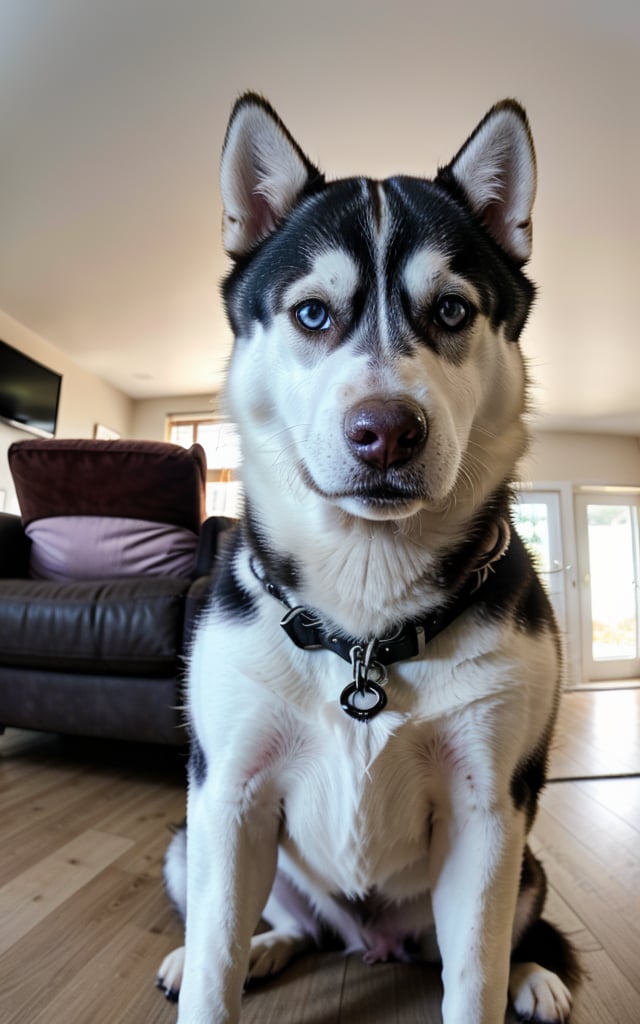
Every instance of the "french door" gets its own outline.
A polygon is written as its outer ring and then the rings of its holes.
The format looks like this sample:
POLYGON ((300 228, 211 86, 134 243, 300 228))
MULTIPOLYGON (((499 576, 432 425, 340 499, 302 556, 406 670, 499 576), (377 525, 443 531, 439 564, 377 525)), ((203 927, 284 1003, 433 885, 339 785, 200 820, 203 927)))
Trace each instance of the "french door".
POLYGON ((582 623, 582 659, 585 678, 590 681, 628 678, 640 675, 640 629, 639 494, 624 492, 603 494, 594 492, 576 495, 576 524, 582 623))
POLYGON ((538 574, 549 596, 558 624, 563 644, 567 685, 571 685, 580 680, 579 654, 575 640, 578 628, 576 595, 575 543, 572 527, 571 489, 569 485, 542 484, 533 489, 522 488, 517 493, 517 504, 514 510, 514 518, 516 529, 531 554, 538 574))

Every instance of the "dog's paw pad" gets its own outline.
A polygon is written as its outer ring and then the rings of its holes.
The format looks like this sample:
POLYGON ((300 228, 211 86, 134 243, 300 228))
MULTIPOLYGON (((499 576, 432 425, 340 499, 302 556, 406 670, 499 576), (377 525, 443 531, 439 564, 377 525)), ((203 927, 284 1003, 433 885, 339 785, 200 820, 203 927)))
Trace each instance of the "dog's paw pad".
POLYGON ((309 939, 307 939, 274 930, 256 935, 252 938, 248 974, 250 978, 263 978, 277 973, 283 969, 293 957, 309 945, 309 939))
POLYGON ((515 1011, 522 1020, 534 1021, 538 1024, 566 1024, 570 1016, 572 1001, 571 994, 560 978, 554 973, 534 963, 517 963, 512 966, 511 970, 509 988, 515 1011))
POLYGON ((169 954, 164 960, 158 972, 156 980, 156 986, 163 991, 166 998, 172 1002, 177 1002, 183 974, 185 953, 184 947, 180 947, 169 954))

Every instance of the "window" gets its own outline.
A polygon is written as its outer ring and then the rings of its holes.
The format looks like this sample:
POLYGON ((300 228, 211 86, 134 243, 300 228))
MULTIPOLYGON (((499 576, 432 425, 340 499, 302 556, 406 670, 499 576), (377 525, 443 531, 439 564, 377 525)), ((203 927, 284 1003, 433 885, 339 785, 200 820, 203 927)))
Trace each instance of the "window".
POLYGON ((168 421, 168 440, 187 448, 198 442, 205 450, 207 461, 206 506, 207 515, 221 515, 235 517, 240 515, 243 501, 241 484, 237 477, 237 471, 241 461, 240 454, 239 438, 232 423, 214 418, 187 414, 171 416, 168 421))

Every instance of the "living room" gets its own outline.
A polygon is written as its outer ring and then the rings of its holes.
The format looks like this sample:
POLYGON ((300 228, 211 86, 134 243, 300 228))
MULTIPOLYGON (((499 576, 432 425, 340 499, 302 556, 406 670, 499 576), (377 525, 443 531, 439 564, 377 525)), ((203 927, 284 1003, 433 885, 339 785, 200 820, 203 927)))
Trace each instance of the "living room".
MULTIPOLYGON (((637 6, 617 0, 607 6, 550 0, 529 11, 498 0, 479 6, 458 0, 442 10, 411 0, 396 5, 327 2, 320 13, 309 4, 138 0, 130 4, 8 0, 0 14, 3 138, 0 166, 0 341, 61 379, 54 434, 57 439, 178 440, 180 424, 191 424, 187 448, 203 424, 229 424, 223 382, 233 343, 219 288, 230 267, 220 239, 219 156, 232 103, 247 87, 265 94, 328 176, 433 173, 495 101, 515 95, 528 111, 538 156, 538 192, 533 217, 533 258, 526 269, 538 291, 521 343, 531 380, 530 447, 520 464, 515 517, 547 587, 563 637, 566 690, 534 847, 549 868, 551 913, 574 938, 590 974, 576 1002, 574 1024, 635 1024, 640 940, 633 902, 639 863, 640 747, 640 365, 635 294, 639 260, 637 95, 640 40, 637 6)), ((172 1021, 175 1012, 152 990, 153 972, 180 935, 180 923, 165 901, 161 878, 167 831, 184 813, 184 751, 154 744, 70 736, 38 728, 8 728, 0 738, 0 806, 6 826, 0 848, 0 974, 10 1022, 172 1021)), ((242 1019, 314 1024, 336 1021, 398 1022, 440 1019, 438 973, 390 963, 373 972, 331 951, 304 958, 278 981, 250 989, 242 1019)), ((214 445, 208 453, 208 512, 238 508, 239 472, 233 458, 218 464, 214 445)), ((0 413, 0 512, 19 517, 21 509, 7 455, 11 444, 34 436, 0 413)))

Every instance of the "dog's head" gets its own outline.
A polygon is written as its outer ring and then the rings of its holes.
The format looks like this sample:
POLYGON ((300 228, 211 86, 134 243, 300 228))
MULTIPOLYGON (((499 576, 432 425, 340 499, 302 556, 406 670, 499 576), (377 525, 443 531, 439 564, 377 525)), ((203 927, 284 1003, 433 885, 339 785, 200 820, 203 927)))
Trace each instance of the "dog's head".
POLYGON ((526 115, 513 100, 498 104, 486 116, 449 165, 432 180, 396 176, 383 181, 354 178, 327 183, 265 101, 251 93, 237 101, 227 132, 221 167, 225 247, 236 263, 223 288, 236 341, 228 383, 230 406, 243 440, 246 486, 250 501, 320 505, 362 520, 392 520, 462 508, 466 517, 510 475, 524 447, 525 374, 518 342, 533 296, 533 287, 521 270, 531 251, 531 212, 535 191, 535 157, 526 115))

